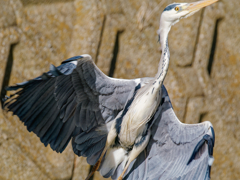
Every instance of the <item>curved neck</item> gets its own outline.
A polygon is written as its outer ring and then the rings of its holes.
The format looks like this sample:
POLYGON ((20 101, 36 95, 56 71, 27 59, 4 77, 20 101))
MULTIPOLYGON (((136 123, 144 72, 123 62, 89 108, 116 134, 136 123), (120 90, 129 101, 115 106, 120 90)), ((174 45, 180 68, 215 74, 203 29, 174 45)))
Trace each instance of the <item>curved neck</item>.
POLYGON ((155 84, 160 88, 163 83, 164 80, 167 73, 168 68, 170 59, 170 53, 168 45, 168 35, 171 28, 171 24, 167 22, 165 22, 161 20, 160 23, 160 27, 158 31, 158 32, 160 36, 160 41, 162 49, 162 53, 158 68, 158 71, 156 75, 155 76, 155 84))

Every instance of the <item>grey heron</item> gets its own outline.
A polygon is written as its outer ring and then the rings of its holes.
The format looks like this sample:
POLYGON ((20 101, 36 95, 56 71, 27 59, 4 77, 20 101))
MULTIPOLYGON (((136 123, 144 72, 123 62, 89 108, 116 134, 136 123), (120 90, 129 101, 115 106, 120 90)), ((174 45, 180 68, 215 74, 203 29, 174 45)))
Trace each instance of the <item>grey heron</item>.
POLYGON ((202 8, 218 1, 219 0, 205 0, 192 3, 173 3, 165 8, 160 19, 160 26, 158 32, 162 49, 162 53, 157 74, 152 78, 143 78, 128 80, 111 78, 102 73, 97 67, 89 55, 76 56, 63 61, 61 65, 57 67, 51 65, 49 71, 34 79, 8 87, 8 91, 17 90, 11 96, 5 99, 4 107, 20 118, 30 132, 33 131, 47 147, 48 143, 54 151, 62 152, 72 138, 73 152, 79 156, 87 157, 87 162, 95 166, 87 178, 88 180, 97 169, 105 177, 111 177, 118 180, 127 179, 209 179, 211 166, 213 160, 214 132, 211 122, 205 122, 193 125, 184 124, 179 121, 174 112, 166 89, 163 84, 168 69, 170 58, 168 43, 168 34, 172 26, 180 20, 193 14, 202 8))

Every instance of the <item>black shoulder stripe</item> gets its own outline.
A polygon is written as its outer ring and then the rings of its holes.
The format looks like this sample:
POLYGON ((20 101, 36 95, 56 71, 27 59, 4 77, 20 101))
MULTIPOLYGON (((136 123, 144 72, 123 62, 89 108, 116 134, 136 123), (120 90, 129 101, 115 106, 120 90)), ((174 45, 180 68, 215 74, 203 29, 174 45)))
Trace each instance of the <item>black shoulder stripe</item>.
POLYGON ((76 61, 78 59, 83 58, 83 56, 76 56, 72 57, 62 62, 61 64, 67 63, 72 61, 76 61))

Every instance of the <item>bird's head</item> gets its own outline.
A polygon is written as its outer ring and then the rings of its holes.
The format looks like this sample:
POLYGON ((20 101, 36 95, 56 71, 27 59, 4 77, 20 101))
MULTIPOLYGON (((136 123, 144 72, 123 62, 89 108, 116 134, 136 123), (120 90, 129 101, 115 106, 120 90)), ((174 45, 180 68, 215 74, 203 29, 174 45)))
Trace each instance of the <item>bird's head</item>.
POLYGON ((160 27, 168 26, 170 27, 179 21, 180 19, 188 17, 192 15, 204 7, 208 6, 218 1, 219 0, 201 0, 201 1, 189 3, 174 3, 167 6, 164 10, 161 16, 160 23, 160 27))

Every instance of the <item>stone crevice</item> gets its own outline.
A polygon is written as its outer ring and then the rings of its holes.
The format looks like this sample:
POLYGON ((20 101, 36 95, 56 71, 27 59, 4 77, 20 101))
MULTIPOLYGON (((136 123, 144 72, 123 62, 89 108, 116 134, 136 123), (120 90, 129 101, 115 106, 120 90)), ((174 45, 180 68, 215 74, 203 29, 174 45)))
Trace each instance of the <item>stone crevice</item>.
POLYGON ((216 22, 214 32, 212 43, 211 50, 208 63, 207 70, 210 77, 211 75, 212 67, 214 59, 215 52, 217 43, 218 32, 219 22, 223 19, 221 18, 217 19, 216 22))
POLYGON ((108 76, 109 74, 109 77, 113 77, 114 75, 115 68, 116 66, 117 58, 119 50, 119 38, 120 34, 124 31, 118 31, 116 35, 115 44, 113 50, 113 55, 110 66, 109 72, 108 76))
POLYGON ((48 4, 52 3, 67 2, 71 2, 75 0, 21 0, 22 4, 25 6, 33 5, 48 4))
POLYGON ((13 62, 14 61, 13 58, 13 52, 14 46, 17 44, 11 44, 8 57, 6 65, 4 74, 2 83, 1 88, 1 93, 0 98, 1 96, 1 103, 3 108, 3 98, 5 98, 6 93, 6 89, 5 89, 9 84, 11 74, 12 70, 13 62))
POLYGON ((199 22, 199 26, 198 27, 196 39, 194 47, 192 60, 188 67, 192 67, 193 64, 195 60, 196 56, 197 46, 199 42, 200 34, 203 21, 204 15, 204 13, 205 9, 203 9, 202 8, 199 22))
POLYGON ((103 20, 102 26, 100 34, 99 42, 97 48, 96 56, 95 58, 95 62, 97 65, 98 57, 99 53, 102 42, 103 35, 104 29, 106 22, 106 15, 104 15, 103 20))
POLYGON ((72 170, 72 172, 71 176, 69 180, 73 180, 74 172, 76 165, 76 156, 74 155, 73 165, 72 170))
POLYGON ((186 123, 187 111, 190 98, 187 98, 184 110, 183 119, 183 123, 186 123))
POLYGON ((201 113, 199 117, 199 123, 202 123, 204 118, 207 114, 208 113, 201 113))

